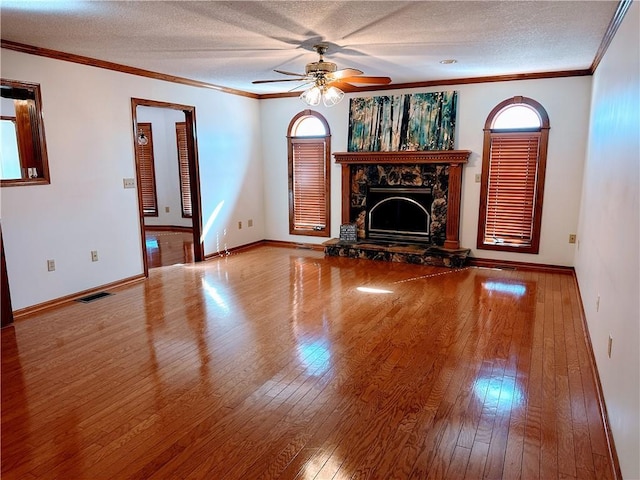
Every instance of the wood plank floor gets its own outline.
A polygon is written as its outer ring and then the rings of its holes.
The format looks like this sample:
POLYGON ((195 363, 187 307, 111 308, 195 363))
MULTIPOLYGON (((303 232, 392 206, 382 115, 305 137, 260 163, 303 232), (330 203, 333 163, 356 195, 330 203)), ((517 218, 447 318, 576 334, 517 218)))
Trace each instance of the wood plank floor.
POLYGON ((462 270, 330 257, 316 251, 262 246, 201 263, 152 269, 149 280, 115 290, 115 295, 87 304, 74 303, 25 318, 2 330, 2 479, 411 479, 605 479, 614 478, 581 322, 579 301, 572 275, 467 268, 462 270))
POLYGON ((180 264, 193 263, 194 259, 193 242, 193 234, 190 232, 170 231, 164 230, 155 230, 150 226, 145 229, 145 242, 147 262, 148 268, 153 268, 180 264))

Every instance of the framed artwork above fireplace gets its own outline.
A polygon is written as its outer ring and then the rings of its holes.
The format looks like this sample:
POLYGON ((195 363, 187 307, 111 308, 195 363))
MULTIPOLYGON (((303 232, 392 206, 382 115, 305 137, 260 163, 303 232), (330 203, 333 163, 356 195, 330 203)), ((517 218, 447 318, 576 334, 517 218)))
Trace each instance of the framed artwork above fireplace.
POLYGON ((407 151, 450 150, 454 148, 455 131, 457 108, 457 91, 448 91, 385 96, 359 97, 350 99, 348 151, 352 152, 377 151, 407 151))

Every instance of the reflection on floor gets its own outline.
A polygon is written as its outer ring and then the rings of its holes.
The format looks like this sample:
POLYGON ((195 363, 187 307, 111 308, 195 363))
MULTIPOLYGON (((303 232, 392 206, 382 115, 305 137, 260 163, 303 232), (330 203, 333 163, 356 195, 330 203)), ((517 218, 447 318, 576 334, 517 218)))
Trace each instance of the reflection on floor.
POLYGON ((150 268, 179 264, 192 263, 194 258, 193 251, 193 238, 191 232, 160 231, 145 229, 145 241, 148 266, 150 268))

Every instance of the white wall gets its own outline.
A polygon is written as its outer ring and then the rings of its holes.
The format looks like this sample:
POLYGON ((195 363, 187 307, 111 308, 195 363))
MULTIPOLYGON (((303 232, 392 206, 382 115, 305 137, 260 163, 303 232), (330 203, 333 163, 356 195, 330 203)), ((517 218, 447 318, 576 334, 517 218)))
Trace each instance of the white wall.
MULTIPOLYGON (((572 77, 567 78, 502 82, 462 85, 382 92, 374 92, 381 95, 402 93, 458 90, 458 116, 456 128, 456 149, 473 151, 469 163, 464 167, 460 238, 462 247, 472 249, 472 255, 476 257, 568 266, 573 265, 575 246, 568 243, 568 235, 576 232, 588 125, 591 77, 572 77), (550 117, 550 134, 540 248, 538 255, 498 252, 476 249, 480 184, 475 182, 475 174, 480 173, 484 124, 489 113, 499 102, 517 95, 531 97, 543 105, 550 117)), ((288 235, 287 152, 286 136, 288 124, 294 115, 305 109, 305 104, 297 98, 265 100, 261 101, 261 108, 265 186, 265 232, 268 239, 309 243, 322 243, 326 238, 288 235)), ((329 108, 323 106, 316 108, 329 122, 332 135, 332 152, 347 151, 349 103, 346 97, 339 105, 329 108)), ((333 164, 331 169, 332 195, 332 236, 337 238, 341 221, 341 167, 333 164)))
POLYGON ((177 149, 175 123, 185 121, 185 113, 179 110, 165 108, 137 106, 137 120, 141 123, 151 123, 153 144, 155 177, 158 212, 158 217, 144 217, 145 226, 169 226, 192 227, 192 218, 182 218, 182 211, 179 168, 177 149))
POLYGON ((258 100, 206 89, 190 87, 2 49, 1 72, 4 78, 40 83, 51 181, 51 185, 37 186, 3 187, 0 192, 2 227, 13 307, 20 309, 138 275, 144 272, 136 189, 123 189, 122 178, 135 176, 131 105, 132 97, 196 106, 196 129, 202 191, 203 224, 207 225, 205 240, 205 254, 263 239, 262 172, 258 100), (254 227, 238 230, 236 222, 254 219, 254 227), (56 272, 47 272, 47 259, 55 259, 56 272), (91 262, 90 250, 99 250, 99 262, 91 262))
POLYGON ((589 330, 623 476, 628 479, 640 479, 640 325, 640 193, 640 34, 640 6, 634 1, 594 76, 588 149, 578 233, 579 244, 575 265, 589 330), (606 355, 609 335, 613 338, 611 359, 606 355))

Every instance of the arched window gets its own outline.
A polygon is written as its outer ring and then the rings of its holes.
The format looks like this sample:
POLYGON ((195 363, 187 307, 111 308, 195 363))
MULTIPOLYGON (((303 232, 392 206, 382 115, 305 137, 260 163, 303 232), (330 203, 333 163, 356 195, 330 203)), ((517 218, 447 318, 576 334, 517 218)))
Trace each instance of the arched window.
POLYGON ((306 110, 296 115, 290 122, 287 135, 288 143, 289 210, 289 230, 291 234, 319 236, 329 237, 330 232, 330 131, 328 123, 323 116, 313 110, 306 110))
POLYGON ((549 127, 549 120, 545 109, 535 100, 525 97, 515 97, 502 102, 491 111, 485 123, 480 205, 477 248, 538 254, 539 249, 541 220, 549 127))

